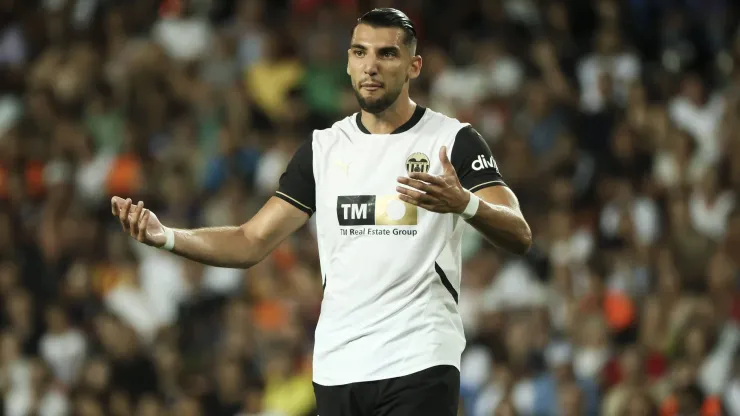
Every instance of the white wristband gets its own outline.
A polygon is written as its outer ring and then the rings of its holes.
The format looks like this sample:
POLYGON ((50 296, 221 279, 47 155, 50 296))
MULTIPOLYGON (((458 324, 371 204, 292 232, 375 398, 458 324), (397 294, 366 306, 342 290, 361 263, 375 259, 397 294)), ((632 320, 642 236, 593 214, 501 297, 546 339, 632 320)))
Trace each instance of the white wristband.
POLYGON ((175 241, 175 237, 174 232, 171 228, 165 227, 164 226, 165 237, 166 235, 166 240, 165 244, 160 248, 167 251, 171 251, 174 249, 175 241))
POLYGON ((467 220, 475 216, 478 210, 480 202, 480 198, 474 194, 466 190, 470 197, 469 201, 464 211, 460 214, 463 219, 467 220))

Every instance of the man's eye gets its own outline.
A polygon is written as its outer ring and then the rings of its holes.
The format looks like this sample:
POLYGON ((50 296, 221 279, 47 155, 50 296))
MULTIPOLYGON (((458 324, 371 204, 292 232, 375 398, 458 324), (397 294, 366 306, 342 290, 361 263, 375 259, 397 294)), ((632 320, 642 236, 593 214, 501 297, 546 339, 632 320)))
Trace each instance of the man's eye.
POLYGON ((395 57, 395 53, 393 52, 385 52, 384 54, 383 52, 383 57, 388 58, 390 58, 395 57))
POLYGON ((360 50, 355 50, 354 53, 356 56, 361 57, 365 55, 365 52, 360 50))

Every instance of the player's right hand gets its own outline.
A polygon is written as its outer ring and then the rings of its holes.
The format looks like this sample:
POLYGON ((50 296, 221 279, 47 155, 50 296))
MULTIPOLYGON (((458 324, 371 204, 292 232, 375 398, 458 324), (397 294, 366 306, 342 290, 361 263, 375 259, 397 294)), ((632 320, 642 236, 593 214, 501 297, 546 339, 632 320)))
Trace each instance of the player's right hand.
POLYGON ((112 214, 118 218, 124 231, 140 242, 150 246, 161 247, 166 243, 166 239, 165 228, 154 213, 149 210, 144 208, 144 203, 140 201, 134 206, 131 199, 124 199, 116 196, 111 199, 111 206, 112 214))

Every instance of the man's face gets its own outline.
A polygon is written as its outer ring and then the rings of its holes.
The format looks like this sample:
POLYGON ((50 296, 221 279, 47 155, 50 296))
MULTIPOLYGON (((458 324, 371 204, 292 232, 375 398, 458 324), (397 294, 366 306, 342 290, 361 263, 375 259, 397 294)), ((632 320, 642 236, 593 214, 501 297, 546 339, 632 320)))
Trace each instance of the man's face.
POLYGON ((376 114, 385 111, 396 101, 403 91, 408 81, 418 77, 421 69, 421 57, 413 55, 414 51, 410 50, 404 43, 404 32, 397 28, 376 28, 361 23, 355 28, 350 48, 348 52, 348 66, 347 71, 350 76, 354 92, 362 109, 370 113, 376 114))

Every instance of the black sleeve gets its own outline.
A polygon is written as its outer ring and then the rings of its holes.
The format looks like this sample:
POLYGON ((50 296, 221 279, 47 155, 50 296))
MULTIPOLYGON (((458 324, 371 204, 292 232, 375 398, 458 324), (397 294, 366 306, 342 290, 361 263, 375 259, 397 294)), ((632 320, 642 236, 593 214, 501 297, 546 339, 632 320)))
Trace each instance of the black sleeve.
POLYGON ((505 185, 489 146, 478 132, 471 126, 467 126, 458 131, 452 150, 451 161, 464 188, 472 192, 491 186, 505 185))
POLYGON ((285 171, 281 176, 279 181, 279 185, 276 196, 295 206, 297 208, 305 212, 310 216, 315 212, 315 180, 313 172, 313 163, 312 140, 307 140, 298 149, 289 163, 285 171))

